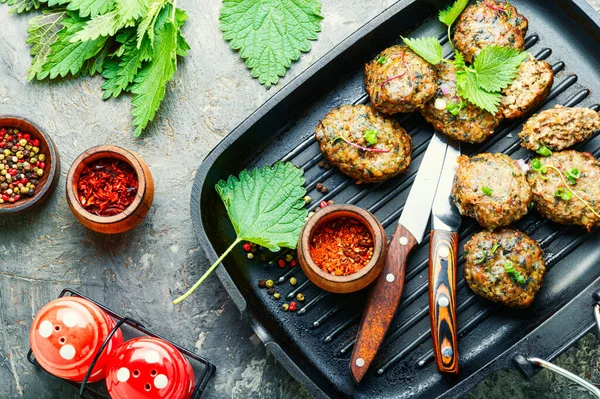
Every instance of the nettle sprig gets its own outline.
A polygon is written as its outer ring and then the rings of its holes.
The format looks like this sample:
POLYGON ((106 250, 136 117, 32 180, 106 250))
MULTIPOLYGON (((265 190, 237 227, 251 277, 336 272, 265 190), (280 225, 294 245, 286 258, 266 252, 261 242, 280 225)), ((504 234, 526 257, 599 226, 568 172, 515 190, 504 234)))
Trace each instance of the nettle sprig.
POLYGON ((548 180, 549 178, 547 175, 550 169, 551 170, 557 173, 562 181, 564 187, 560 187, 555 191, 554 196, 561 199, 566 202, 570 201, 574 195, 579 200, 596 216, 600 219, 600 214, 594 208, 593 206, 569 186, 575 185, 577 181, 581 176, 581 171, 577 168, 572 168, 569 170, 563 172, 554 165, 543 164, 539 158, 536 158, 531 161, 531 166, 532 170, 538 173, 541 179, 548 180))
POLYGON ((177 69, 177 57, 184 57, 190 48, 182 34, 182 29, 187 17, 186 12, 176 7, 176 0, 0 0, 0 3, 12 4, 11 12, 22 13, 34 9, 43 8, 42 14, 29 20, 27 44, 31 45, 30 53, 33 58, 28 73, 28 80, 58 79, 69 76, 76 77, 100 74, 106 79, 102 86, 104 99, 120 96, 124 92, 132 93, 132 113, 135 136, 139 136, 154 117, 165 96, 167 85, 173 78, 177 69))
MULTIPOLYGON (((528 58, 529 54, 514 48, 491 45, 484 47, 476 58, 472 65, 467 65, 462 54, 455 49, 451 36, 451 27, 467 5, 468 0, 457 0, 453 5, 439 12, 439 20, 447 26, 449 42, 454 50, 454 60, 443 58, 442 47, 437 38, 433 37, 413 38, 402 38, 404 43, 416 53, 431 64, 436 65, 442 62, 453 64, 455 69, 457 94, 461 98, 476 106, 493 114, 497 113, 501 100, 502 90, 510 85, 516 76, 518 67, 524 60, 528 58)), ((464 106, 463 101, 459 103, 454 103, 446 110, 456 116, 464 106)))

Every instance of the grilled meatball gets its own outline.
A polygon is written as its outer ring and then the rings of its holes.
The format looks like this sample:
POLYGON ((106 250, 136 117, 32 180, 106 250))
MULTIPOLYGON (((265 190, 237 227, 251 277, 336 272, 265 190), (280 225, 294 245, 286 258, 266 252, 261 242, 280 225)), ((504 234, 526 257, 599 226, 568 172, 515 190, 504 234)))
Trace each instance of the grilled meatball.
POLYGON ((569 108, 558 105, 555 107, 541 112, 531 117, 525 124, 519 135, 522 141, 521 145, 530 150, 537 151, 542 145, 554 151, 559 151, 565 149, 585 140, 600 129, 600 116, 594 110, 587 108, 569 108))
POLYGON ((477 294, 492 301, 501 303, 507 306, 522 308, 529 306, 541 287, 546 269, 543 252, 538 242, 518 230, 502 229, 495 232, 484 231, 474 235, 465 246, 465 253, 466 263, 464 269, 464 277, 470 288, 477 294))
POLYGON ((464 56, 466 61, 472 62, 482 49, 488 45, 494 45, 524 49, 525 35, 528 28, 528 20, 522 15, 518 13, 515 7, 505 1, 485 0, 476 2, 466 8, 459 18, 454 34, 454 45, 464 56))
POLYGON ((533 57, 520 64, 515 78, 511 84, 502 91, 501 109, 505 118, 510 119, 519 118, 531 111, 536 107, 548 96, 554 80, 554 72, 549 63, 543 60, 537 60, 533 57))
POLYGON ((387 114, 392 114, 400 112, 410 112, 423 106, 435 93, 437 87, 434 67, 406 46, 396 45, 382 51, 376 58, 365 66, 365 85, 372 104, 378 110, 387 114))
POLYGON ((527 179, 532 189, 535 206, 538 212, 544 217, 561 224, 570 224, 581 225, 590 231, 593 226, 600 226, 600 167, 600 163, 592 154, 570 150, 557 152, 546 158, 537 158, 531 161, 532 166, 537 165, 544 169, 540 172, 536 171, 533 167, 527 172, 527 179), (563 199, 560 194, 571 190, 587 202, 593 210, 573 194, 569 200, 563 199), (578 179, 573 177, 574 185, 570 182, 568 176, 564 173, 579 175, 578 179), (566 186, 558 173, 554 168, 560 169, 567 184, 566 186))
POLYGON ((460 98, 457 95, 457 91, 455 83, 455 72, 454 65, 443 63, 437 66, 438 78, 438 89, 435 96, 425 105, 421 111, 424 118, 433 125, 436 130, 460 141, 471 143, 481 143, 493 134, 494 130, 501 121, 501 117, 497 117, 488 112, 477 107, 469 103, 456 115, 454 115, 446 109, 448 103, 453 102, 457 104, 461 102, 460 98))
POLYGON ((525 175, 514 160, 502 153, 493 154, 489 153, 483 153, 470 158, 463 155, 458 158, 458 164, 453 189, 454 200, 461 214, 475 218, 481 226, 490 230, 507 225, 519 219, 527 213, 532 194, 525 175))
POLYGON ((339 168, 341 172, 357 180, 357 183, 366 182, 379 182, 390 178, 407 170, 411 161, 411 138, 400 125, 397 121, 379 114, 372 107, 364 105, 345 105, 329 112, 323 120, 318 124, 315 134, 320 146, 321 151, 331 164, 339 168), (364 133, 374 129, 377 133, 377 143, 371 146, 367 141, 364 133))

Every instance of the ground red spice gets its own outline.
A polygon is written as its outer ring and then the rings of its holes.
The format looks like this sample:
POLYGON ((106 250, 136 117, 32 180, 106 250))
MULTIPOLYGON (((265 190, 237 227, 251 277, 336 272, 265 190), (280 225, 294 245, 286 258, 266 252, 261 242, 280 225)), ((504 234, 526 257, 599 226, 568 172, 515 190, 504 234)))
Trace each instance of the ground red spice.
POLYGON ((317 228, 314 232, 309 245, 309 252, 312 259, 322 270, 333 275, 340 276, 345 276, 355 273, 364 267, 372 258, 374 245, 372 237, 368 229, 361 223, 353 218, 341 217, 326 222, 317 228))
POLYGON ((82 206, 89 212, 101 216, 113 216, 122 212, 131 205, 135 198, 138 188, 138 179, 137 175, 131 166, 122 161, 114 159, 102 159, 86 166, 81 173, 77 185, 79 200, 82 206))

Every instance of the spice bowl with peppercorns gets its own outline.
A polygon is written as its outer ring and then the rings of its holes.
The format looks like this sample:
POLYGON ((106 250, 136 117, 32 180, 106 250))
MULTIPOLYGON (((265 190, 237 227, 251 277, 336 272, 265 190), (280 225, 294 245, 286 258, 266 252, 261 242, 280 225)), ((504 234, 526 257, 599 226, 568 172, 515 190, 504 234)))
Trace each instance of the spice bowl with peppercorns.
POLYGON ((154 183, 149 168, 139 155, 132 151, 116 146, 107 145, 90 148, 75 160, 68 173, 66 187, 67 201, 72 212, 81 223, 88 228, 95 231, 108 234, 120 233, 131 229, 140 223, 147 214, 152 204, 154 196, 154 183))
POLYGON ((344 204, 340 205, 329 205, 310 217, 300 234, 298 245, 298 260, 304 272, 313 283, 324 290, 336 293, 348 293, 357 291, 364 288, 374 281, 381 271, 385 262, 386 248, 387 243, 384 229, 380 222, 369 212, 357 206, 344 204))
POLYGON ((60 175, 60 159, 56 147, 47 133, 41 128, 32 122, 24 118, 15 116, 0 116, 0 216, 7 215, 19 215, 34 209, 48 199, 57 185, 60 175))

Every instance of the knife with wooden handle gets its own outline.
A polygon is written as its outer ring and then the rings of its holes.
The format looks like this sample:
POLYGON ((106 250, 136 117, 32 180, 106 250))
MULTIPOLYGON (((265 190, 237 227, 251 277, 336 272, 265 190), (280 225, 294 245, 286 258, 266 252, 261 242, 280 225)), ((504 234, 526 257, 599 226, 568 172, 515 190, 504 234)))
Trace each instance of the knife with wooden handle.
POLYGON ((360 325, 350 365, 352 375, 357 384, 361 381, 381 346, 397 310, 403 290, 406 262, 411 251, 417 244, 421 242, 426 231, 436 190, 444 162, 448 141, 446 137, 435 134, 432 139, 423 157, 414 182, 403 208, 398 225, 391 238, 384 267, 370 292, 360 325))
POLYGON ((458 231, 461 221, 461 216, 452 199, 452 188, 456 169, 457 159, 460 155, 460 148, 457 141, 449 140, 443 167, 432 208, 432 229, 430 233, 429 286, 430 319, 434 353, 438 370, 443 373, 458 374, 459 370, 458 357, 458 346, 456 312, 456 273, 458 249, 458 231))

